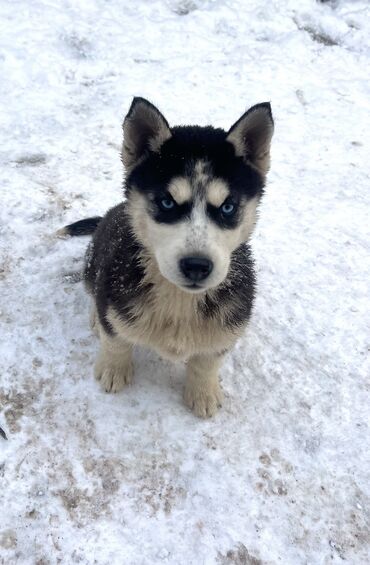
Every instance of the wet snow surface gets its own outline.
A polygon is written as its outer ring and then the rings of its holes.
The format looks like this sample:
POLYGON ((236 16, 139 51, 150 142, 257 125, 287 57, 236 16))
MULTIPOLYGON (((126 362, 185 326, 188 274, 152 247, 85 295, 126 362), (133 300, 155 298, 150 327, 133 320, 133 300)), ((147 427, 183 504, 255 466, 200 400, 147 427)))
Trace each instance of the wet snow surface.
POLYGON ((317 3, 312 0, 207 0, 63 1, 2 0, 0 44, 1 201, 0 216, 1 351, 0 424, 9 439, 0 438, 0 561, 5 564, 277 564, 369 564, 370 451, 369 446, 369 199, 369 95, 370 11, 366 0, 317 3), (121 199, 122 172, 119 157, 121 121, 134 95, 146 96, 160 107, 171 123, 198 123, 229 127, 249 105, 271 99, 276 123, 271 174, 253 244, 259 272, 259 292, 249 330, 226 360, 221 377, 226 396, 224 407, 212 421, 197 420, 181 403, 185 368, 160 360, 152 351, 135 350, 136 384, 116 396, 103 393, 91 375, 97 344, 88 325, 88 300, 78 276, 87 239, 61 241, 52 234, 65 223, 101 213, 121 199))

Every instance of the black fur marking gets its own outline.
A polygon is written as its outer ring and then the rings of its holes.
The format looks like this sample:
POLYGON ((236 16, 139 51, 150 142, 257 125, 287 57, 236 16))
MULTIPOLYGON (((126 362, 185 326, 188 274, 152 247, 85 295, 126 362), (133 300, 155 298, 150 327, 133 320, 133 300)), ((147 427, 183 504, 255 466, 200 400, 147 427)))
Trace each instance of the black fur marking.
POLYGON ((167 210, 165 210, 161 207, 160 202, 164 198, 173 200, 169 193, 163 193, 158 196, 156 196, 152 202, 151 213, 154 219, 159 223, 163 223, 172 224, 182 220, 190 216, 191 208, 191 202, 186 202, 182 204, 177 204, 174 200, 174 208, 167 210))
POLYGON ((210 204, 207 205, 207 213, 212 219, 220 228, 231 229, 235 228, 238 224, 241 216, 240 198, 238 194, 234 194, 234 196, 231 196, 226 199, 225 202, 234 204, 236 210, 230 215, 225 215, 222 211, 221 207, 216 207, 210 204))
POLYGON ((228 276, 222 284, 213 291, 206 294, 205 300, 199 304, 200 311, 204 317, 220 317, 222 323, 228 328, 237 328, 242 326, 250 318, 255 292, 255 283, 254 265, 250 247, 246 244, 243 244, 233 252, 228 276))
POLYGON ((257 193, 262 193, 264 181, 261 175, 244 161, 242 157, 236 157, 233 145, 226 140, 226 132, 220 128, 216 129, 211 126, 204 127, 196 126, 179 126, 171 129, 172 137, 164 142, 159 153, 150 152, 145 160, 137 165, 128 176, 126 180, 126 191, 137 189, 143 193, 154 196, 165 192, 171 180, 177 176, 187 177, 191 181, 193 177, 195 164, 201 159, 207 163, 205 172, 212 178, 220 178, 226 181, 230 188, 231 194, 235 193, 252 199, 257 193))
POLYGON ((98 225, 102 219, 102 217, 98 216, 97 217, 93 217, 75 222, 69 225, 65 226, 64 230, 67 235, 74 236, 92 235, 97 229, 98 225))
POLYGON ((88 290, 95 298, 100 321, 107 333, 112 334, 113 330, 106 318, 107 308, 112 305, 116 312, 124 319, 128 320, 132 319, 132 305, 151 287, 142 285, 144 271, 140 257, 143 250, 141 246, 133 236, 125 208, 125 203, 122 203, 110 210, 99 225, 86 256, 85 271, 84 275, 88 290))

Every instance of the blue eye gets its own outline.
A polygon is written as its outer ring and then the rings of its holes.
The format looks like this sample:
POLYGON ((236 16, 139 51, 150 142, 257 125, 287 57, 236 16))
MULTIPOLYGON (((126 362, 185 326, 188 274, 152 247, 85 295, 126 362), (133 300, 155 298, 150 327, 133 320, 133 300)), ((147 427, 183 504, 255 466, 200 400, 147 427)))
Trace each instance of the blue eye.
POLYGON ((228 216, 232 214, 235 210, 235 205, 231 203, 224 203, 221 207, 221 211, 224 215, 228 216))
POLYGON ((169 210, 173 209, 175 205, 174 201, 169 198, 164 198, 160 200, 160 207, 164 210, 169 210))

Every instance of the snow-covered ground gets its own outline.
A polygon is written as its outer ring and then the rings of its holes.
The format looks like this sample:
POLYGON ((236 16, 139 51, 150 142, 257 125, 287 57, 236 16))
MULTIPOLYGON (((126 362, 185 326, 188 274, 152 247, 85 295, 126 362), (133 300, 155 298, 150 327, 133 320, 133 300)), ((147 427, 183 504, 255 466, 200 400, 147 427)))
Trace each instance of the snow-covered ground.
POLYGON ((369 141, 370 7, 368 1, 260 0, 2 0, 0 4, 1 181, 0 234, 1 334, 0 357, 0 424, 9 439, 0 438, 0 562, 6 564, 240 564, 366 564, 370 563, 369 314, 370 242, 369 141), (161 360, 150 351, 136 350, 136 384, 116 396, 103 393, 91 375, 97 343, 88 326, 88 300, 78 276, 87 239, 60 241, 53 232, 68 222, 103 212, 121 199, 122 171, 119 158, 121 122, 133 95, 143 95, 158 105, 171 123, 198 123, 229 127, 249 105, 271 99, 276 125, 270 178, 253 244, 259 272, 259 294, 250 328, 225 363, 222 380, 226 396, 224 407, 212 421, 197 420, 181 403, 184 368, 161 360))

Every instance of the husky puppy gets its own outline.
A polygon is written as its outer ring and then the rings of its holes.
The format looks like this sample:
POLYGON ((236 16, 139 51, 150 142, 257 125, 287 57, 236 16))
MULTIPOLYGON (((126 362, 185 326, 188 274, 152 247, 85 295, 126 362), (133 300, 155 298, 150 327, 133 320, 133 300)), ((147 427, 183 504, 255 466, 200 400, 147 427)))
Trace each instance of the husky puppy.
POLYGON ((152 348, 164 357, 187 362, 187 375, 184 395, 185 403, 200 417, 211 417, 222 403, 222 395, 218 373, 225 354, 234 344, 245 328, 251 313, 255 284, 253 263, 248 242, 256 223, 256 210, 261 198, 270 162, 270 144, 273 132, 273 120, 269 102, 253 106, 226 132, 220 128, 192 126, 171 127, 157 108, 145 99, 136 96, 123 123, 122 161, 127 172, 124 185, 126 200, 113 208, 102 218, 92 218, 71 224, 62 230, 63 234, 76 235, 94 234, 87 252, 84 276, 87 289, 93 300, 92 324, 100 339, 100 351, 95 366, 95 375, 107 392, 117 392, 133 380, 132 346, 138 344, 152 348))

